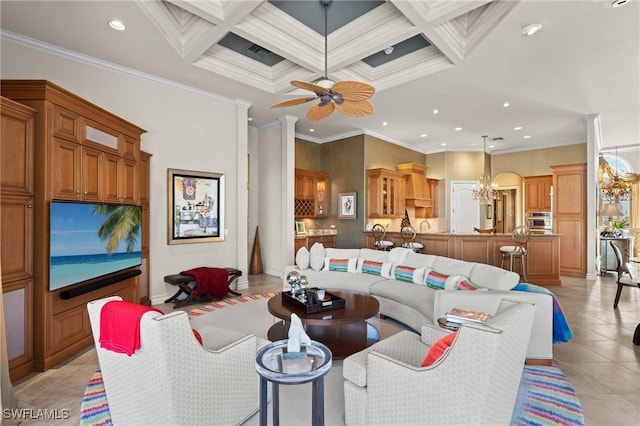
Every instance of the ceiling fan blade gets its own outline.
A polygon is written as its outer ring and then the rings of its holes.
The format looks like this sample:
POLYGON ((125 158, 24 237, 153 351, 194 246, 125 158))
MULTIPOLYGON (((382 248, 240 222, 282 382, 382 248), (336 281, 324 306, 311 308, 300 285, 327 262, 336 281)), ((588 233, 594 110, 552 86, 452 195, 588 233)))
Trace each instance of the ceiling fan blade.
POLYGON ((332 87, 333 91, 341 93, 344 99, 350 101, 360 101, 365 100, 371 97, 375 92, 375 88, 371 85, 364 83, 356 81, 340 81, 335 83, 332 87))
POLYGON ((319 121, 323 119, 328 117, 333 112, 335 108, 335 104, 332 102, 325 105, 318 104, 310 108, 307 114, 307 118, 312 121, 319 121))
POLYGON ((336 109, 343 114, 351 116, 365 116, 373 114, 374 110, 373 106, 368 100, 356 101, 349 101, 345 99, 344 103, 340 105, 336 105, 336 109))
POLYGON ((319 95, 324 94, 329 92, 329 90, 327 89, 312 83, 301 81, 295 81, 297 80, 291 81, 291 83, 295 87, 311 91, 319 95))
POLYGON ((316 97, 309 97, 307 98, 297 98, 285 101, 275 104, 270 107, 275 108, 276 108, 292 106, 302 104, 316 99, 316 97))

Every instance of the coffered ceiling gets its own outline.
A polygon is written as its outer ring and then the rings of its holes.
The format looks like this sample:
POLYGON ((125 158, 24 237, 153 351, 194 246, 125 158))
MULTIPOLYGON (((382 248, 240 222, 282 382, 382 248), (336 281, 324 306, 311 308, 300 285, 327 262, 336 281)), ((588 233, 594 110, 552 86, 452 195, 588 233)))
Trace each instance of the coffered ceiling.
POLYGON ((636 146, 640 141, 640 29, 640 11, 637 0, 615 9, 609 0, 556 1, 510 0, 393 0, 389 1, 335 0, 328 9, 327 64, 329 77, 335 80, 358 80, 374 85, 377 93, 370 99, 376 110, 372 116, 356 118, 335 114, 319 123, 307 121, 305 115, 310 103, 283 109, 270 109, 271 104, 310 93, 291 87, 290 80, 316 81, 325 74, 324 9, 318 0, 271 1, 255 0, 25 1, 1 1, 2 39, 22 43, 102 60, 115 65, 230 98, 250 101, 251 126, 266 126, 284 114, 300 117, 296 125, 298 136, 320 142, 365 132, 423 152, 482 149, 482 134, 490 135, 490 151, 502 152, 585 142, 584 115, 601 114, 605 146, 636 146), (540 22, 544 28, 531 38, 522 35, 522 26, 540 22), (106 25, 110 19, 120 19, 128 29, 116 33, 106 25))

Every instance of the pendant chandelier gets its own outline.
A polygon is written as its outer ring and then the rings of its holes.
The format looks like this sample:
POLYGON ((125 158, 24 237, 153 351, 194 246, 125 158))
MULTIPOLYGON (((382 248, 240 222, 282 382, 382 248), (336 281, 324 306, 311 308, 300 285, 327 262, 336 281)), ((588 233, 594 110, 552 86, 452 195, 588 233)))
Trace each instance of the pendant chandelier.
POLYGON ((483 204, 488 204, 490 201, 499 199, 500 195, 496 184, 491 182, 491 176, 484 175, 485 165, 486 141, 487 135, 482 136, 484 141, 483 148, 483 174, 480 178, 479 184, 474 186, 472 190, 472 196, 473 200, 477 201, 483 204))
POLYGON ((618 173, 618 163, 617 148, 616 146, 615 157, 616 158, 615 171, 607 161, 601 158, 603 173, 600 180, 600 190, 603 198, 610 203, 616 203, 620 201, 625 201, 631 199, 632 183, 626 175, 622 175, 618 173), (609 177, 607 181, 605 175, 609 177))

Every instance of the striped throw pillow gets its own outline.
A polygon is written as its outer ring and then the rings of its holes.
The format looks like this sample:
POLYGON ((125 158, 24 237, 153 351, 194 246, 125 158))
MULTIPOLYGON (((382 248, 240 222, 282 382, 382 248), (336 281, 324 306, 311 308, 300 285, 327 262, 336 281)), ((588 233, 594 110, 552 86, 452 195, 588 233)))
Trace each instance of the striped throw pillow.
POLYGON ((397 265, 394 269, 393 276, 396 280, 418 284, 420 284, 424 275, 425 267, 417 268, 413 268, 408 266, 402 265, 397 265))
POLYGON ((477 290, 479 287, 472 283, 472 282, 465 278, 464 278, 459 281, 458 282, 456 288, 458 290, 477 290))
POLYGON ((357 258, 345 259, 335 259, 326 257, 325 262, 325 268, 322 270, 329 271, 346 272, 350 272, 355 273, 357 264, 357 258))
POLYGON ((368 260, 364 260, 362 263, 361 272, 363 273, 375 275, 382 275, 383 262, 376 262, 368 260))
POLYGON ((448 275, 441 274, 435 271, 430 271, 426 276, 425 280, 425 284, 430 287, 437 290, 444 290, 448 275))

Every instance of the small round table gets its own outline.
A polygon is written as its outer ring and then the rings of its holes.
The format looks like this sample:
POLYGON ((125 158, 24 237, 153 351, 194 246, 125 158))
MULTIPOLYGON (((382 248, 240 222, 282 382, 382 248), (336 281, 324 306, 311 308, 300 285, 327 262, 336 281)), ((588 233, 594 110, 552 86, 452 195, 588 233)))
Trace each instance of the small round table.
POLYGON ((256 355, 256 369, 260 377, 260 400, 259 413, 261 426, 267 426, 267 383, 271 382, 273 386, 273 425, 277 426, 279 422, 279 384, 293 385, 312 382, 312 426, 324 426, 324 377, 330 369, 332 364, 332 354, 328 347, 321 343, 311 340, 311 345, 303 346, 304 354, 286 354, 288 340, 280 340, 271 343, 261 348, 256 355))

